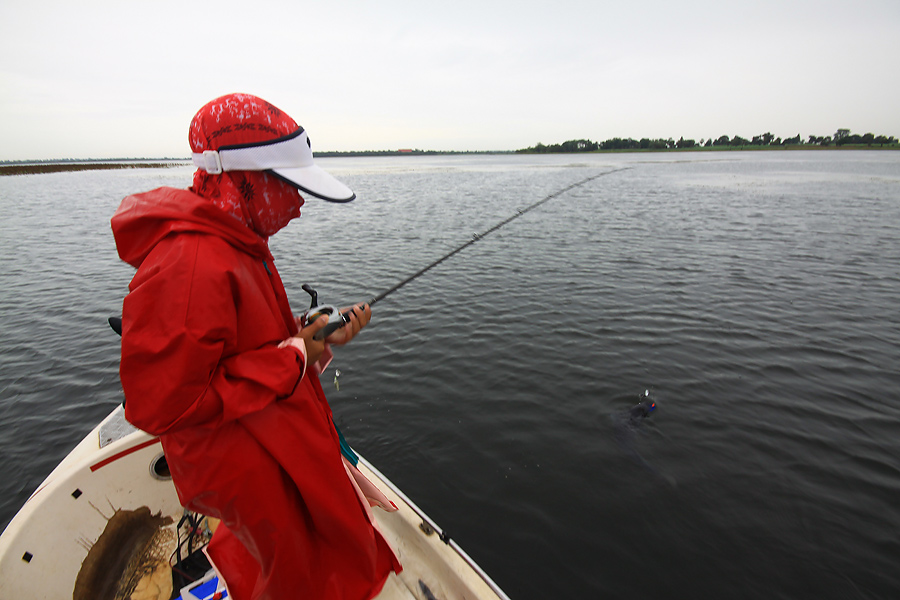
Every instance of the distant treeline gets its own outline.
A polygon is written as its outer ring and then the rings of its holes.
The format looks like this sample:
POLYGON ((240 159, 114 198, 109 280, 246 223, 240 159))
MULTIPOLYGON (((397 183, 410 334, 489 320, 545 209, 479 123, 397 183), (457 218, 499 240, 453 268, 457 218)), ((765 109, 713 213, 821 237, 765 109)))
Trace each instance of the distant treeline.
POLYGON ((736 135, 732 137, 725 135, 715 139, 711 138, 707 140, 702 139, 698 142, 693 139, 656 139, 644 138, 637 140, 630 138, 612 138, 599 143, 586 139, 570 140, 560 144, 546 145, 539 143, 533 147, 517 150, 516 153, 563 153, 592 152, 602 150, 655 150, 682 149, 702 147, 736 147, 763 146, 776 147, 809 145, 814 146, 829 146, 862 145, 873 146, 898 145, 898 140, 892 136, 876 135, 869 133, 862 135, 851 135, 849 130, 840 130, 833 136, 820 136, 810 135, 806 141, 799 134, 795 137, 782 139, 767 132, 756 136, 749 140, 736 135))
POLYGON ((437 154, 441 152, 416 149, 411 149, 407 150, 374 150, 352 151, 317 151, 314 153, 315 157, 355 157, 378 156, 414 155, 437 154))

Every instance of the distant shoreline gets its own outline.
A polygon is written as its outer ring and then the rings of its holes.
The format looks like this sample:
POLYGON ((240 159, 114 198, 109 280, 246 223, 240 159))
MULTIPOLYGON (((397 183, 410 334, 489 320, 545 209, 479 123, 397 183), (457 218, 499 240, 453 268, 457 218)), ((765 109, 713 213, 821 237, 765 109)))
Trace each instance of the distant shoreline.
MULTIPOLYGON (((813 144, 802 144, 798 145, 777 146, 755 145, 727 146, 697 146, 682 148, 656 148, 599 149, 585 153, 592 154, 657 152, 662 153, 707 152, 724 152, 747 151, 751 152, 766 151, 847 151, 867 150, 880 151, 900 150, 900 144, 882 145, 854 145, 848 144, 840 146, 824 146, 813 144)), ((553 154, 553 152, 516 151, 520 154, 553 154)), ((580 152, 574 152, 569 154, 580 154, 580 152)))
POLYGON ((169 161, 163 160, 151 162, 123 161, 90 161, 78 162, 74 161, 46 162, 33 162, 17 164, 0 164, 0 176, 23 175, 92 170, 103 170, 133 168, 169 168, 185 166, 188 161, 169 161))
MULTIPOLYGON (((734 146, 697 146, 686 148, 638 148, 597 150, 578 152, 536 152, 529 149, 514 151, 355 151, 315 153, 315 157, 359 157, 404 156, 467 155, 525 154, 531 155, 548 154, 568 154, 655 153, 760 151, 795 151, 799 150, 820 151, 849 151, 860 150, 893 151, 900 150, 900 145, 896 144, 882 146, 864 145, 825 146, 805 144, 785 146, 760 146, 756 145, 734 146)), ((173 168, 191 165, 189 159, 127 159, 85 160, 71 160, 13 161, 0 163, 0 176, 8 176, 96 170, 151 168, 173 168)))

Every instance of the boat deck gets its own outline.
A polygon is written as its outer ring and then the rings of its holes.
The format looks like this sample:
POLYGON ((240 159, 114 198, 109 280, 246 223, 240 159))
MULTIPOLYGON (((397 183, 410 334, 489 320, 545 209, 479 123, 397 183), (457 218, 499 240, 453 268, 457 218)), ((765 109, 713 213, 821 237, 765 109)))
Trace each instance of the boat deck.
MULTIPOLYGON (((95 600, 98 586, 119 586, 138 567, 166 577, 172 590, 170 556, 181 543, 178 524, 185 512, 180 505, 158 439, 134 428, 124 420, 124 412, 119 406, 81 442, 42 483, 0 536, 0 579, 3 597, 51 600, 70 596, 76 600, 95 600), (120 540, 130 538, 144 560, 111 568, 124 555, 120 540), (154 544, 152 557, 146 539, 137 536, 148 527, 154 544)), ((507 596, 455 542, 443 536, 441 529, 392 483, 361 456, 358 469, 399 508, 395 513, 373 508, 377 525, 403 564, 402 574, 391 575, 378 598, 382 600, 462 600, 508 600, 507 596)), ((160 598, 169 599, 169 593, 162 592, 160 598)))

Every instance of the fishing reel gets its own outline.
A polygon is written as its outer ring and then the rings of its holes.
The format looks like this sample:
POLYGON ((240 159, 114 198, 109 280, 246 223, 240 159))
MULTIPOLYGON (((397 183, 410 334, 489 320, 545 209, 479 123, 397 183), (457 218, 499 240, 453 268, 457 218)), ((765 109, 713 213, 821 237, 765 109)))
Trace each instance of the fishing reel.
POLYGON ((327 318, 327 324, 314 335, 312 339, 321 340, 327 337, 342 327, 350 321, 349 315, 340 312, 336 307, 328 305, 319 306, 317 291, 307 284, 304 284, 300 287, 311 296, 311 303, 310 307, 301 317, 301 325, 306 326, 321 318, 327 318))

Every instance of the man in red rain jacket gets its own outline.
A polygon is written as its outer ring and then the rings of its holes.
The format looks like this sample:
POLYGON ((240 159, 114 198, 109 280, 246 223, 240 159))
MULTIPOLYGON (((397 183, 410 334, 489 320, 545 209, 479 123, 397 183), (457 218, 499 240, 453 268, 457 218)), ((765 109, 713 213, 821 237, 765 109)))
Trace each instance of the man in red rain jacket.
POLYGON ((360 473, 341 454, 338 435, 317 375, 330 354, 328 343, 346 343, 370 320, 370 307, 355 305, 345 326, 322 342, 313 338, 326 319, 298 328, 266 241, 299 213, 302 192, 331 201, 350 201, 356 196, 345 186, 314 165, 306 132, 282 111, 255 96, 234 94, 213 100, 199 111, 191 123, 190 141, 197 170, 190 189, 163 188, 125 198, 111 222, 120 258, 137 268, 123 306, 123 331, 120 373, 126 401, 126 416, 133 425, 160 437, 181 503, 187 508, 222 520, 207 550, 235 600, 310 598, 369 599, 379 592, 390 572, 402 569, 393 552, 376 527, 356 480, 360 473))

